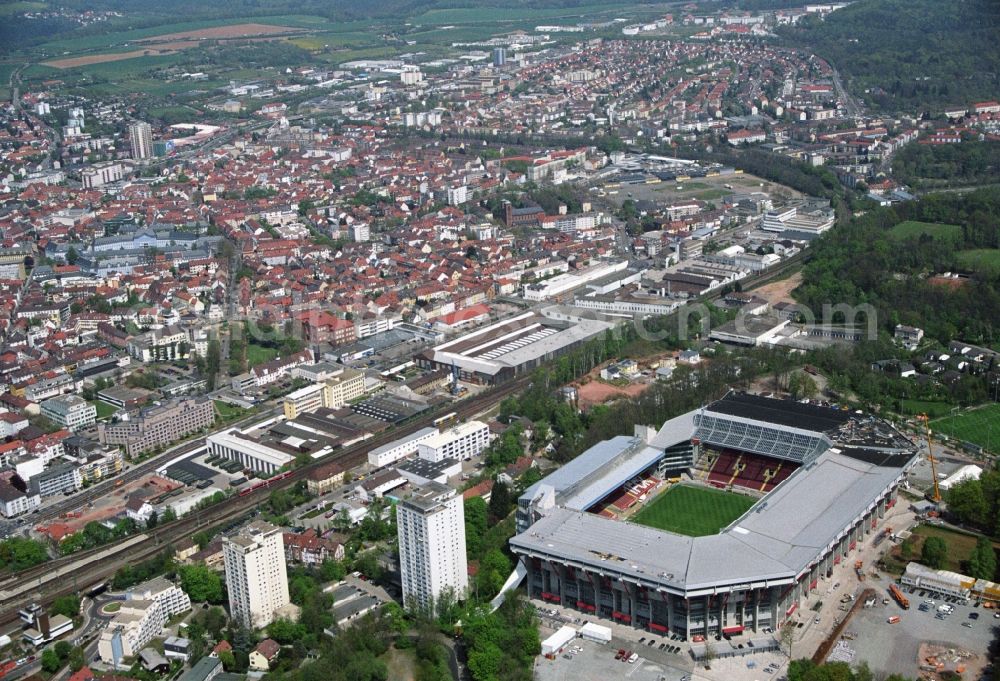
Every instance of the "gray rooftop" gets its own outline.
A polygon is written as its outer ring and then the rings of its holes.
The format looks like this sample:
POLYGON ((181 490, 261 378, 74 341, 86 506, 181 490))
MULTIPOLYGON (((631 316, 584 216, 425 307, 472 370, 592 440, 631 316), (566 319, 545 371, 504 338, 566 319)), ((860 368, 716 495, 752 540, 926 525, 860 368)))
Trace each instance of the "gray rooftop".
POLYGON ((800 469, 720 534, 695 538, 678 535, 628 522, 622 522, 562 506, 551 509, 525 531, 510 540, 514 552, 550 556, 562 561, 585 565, 661 587, 687 593, 729 585, 790 583, 840 538, 843 532, 874 505, 874 500, 893 486, 904 473, 903 468, 877 466, 844 455, 832 448, 810 465, 800 469))

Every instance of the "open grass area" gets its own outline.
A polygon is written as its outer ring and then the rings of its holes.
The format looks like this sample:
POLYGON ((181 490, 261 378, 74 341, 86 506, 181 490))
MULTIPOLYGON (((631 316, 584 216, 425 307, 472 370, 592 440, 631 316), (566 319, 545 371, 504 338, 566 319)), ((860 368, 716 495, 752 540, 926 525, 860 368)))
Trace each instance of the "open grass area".
POLYGON ((97 419, 99 420, 107 418, 118 412, 119 408, 100 400, 95 400, 90 403, 96 407, 97 413, 97 419))
POLYGON ((631 518, 633 522, 667 531, 690 536, 702 536, 715 534, 742 515, 758 501, 750 496, 706 488, 684 485, 677 485, 666 491, 631 518))
POLYGON ((220 418, 226 421, 232 420, 240 417, 247 413, 245 409, 235 406, 223 401, 215 400, 214 403, 215 409, 220 418))
POLYGON ((958 240, 961 236, 961 229, 960 225, 931 223, 909 220, 897 224, 890 229, 890 235, 895 238, 902 239, 917 238, 923 235, 928 235, 937 239, 958 240))
POLYGON ((931 422, 932 432, 942 433, 954 438, 974 443, 992 451, 997 451, 1000 437, 1000 404, 993 403, 982 407, 961 410, 953 416, 948 416, 931 422))
POLYGON ((959 251, 956 255, 957 264, 963 268, 981 273, 993 277, 1000 276, 1000 250, 996 249, 972 249, 968 250, 959 251))
MULTIPOLYGON (((123 45, 128 43, 159 36, 218 27, 248 23, 248 18, 231 18, 229 19, 208 20, 159 25, 154 27, 130 30, 114 31, 107 33, 53 41, 42 45, 41 49, 50 54, 60 55, 65 52, 72 53, 87 51, 95 51, 123 45)), ((317 30, 336 31, 341 25, 320 17, 304 15, 278 15, 280 16, 253 17, 252 22, 259 24, 285 26, 307 30, 317 30)))
POLYGON ((592 4, 573 7, 543 9, 539 8, 512 7, 476 8, 457 8, 433 9, 412 18, 412 23, 420 25, 444 25, 478 23, 493 23, 542 19, 552 19, 560 17, 581 18, 591 18, 595 12, 610 11, 621 14, 625 8, 621 5, 592 4))
MULTIPOLYGON (((939 537, 948 545, 948 557, 943 569, 961 573, 966 569, 965 563, 969 560, 976 546, 978 535, 935 525, 923 524, 914 528, 911 539, 912 545, 912 558, 917 559, 921 554, 923 543, 928 537, 939 537)), ((892 557, 903 567, 899 567, 900 573, 905 567, 906 561, 900 557, 900 549, 898 545, 892 552, 892 557)), ((994 548, 998 548, 995 541, 994 548)))
POLYGON ((30 12, 41 11, 47 9, 47 4, 43 2, 16 1, 0 4, 0 16, 9 16, 25 12, 30 12))
POLYGON ((906 414, 913 415, 927 414, 931 418, 936 418, 945 416, 949 414, 954 405, 943 402, 929 401, 910 399, 905 399, 901 401, 902 412, 906 414))
POLYGON ((247 359, 248 367, 252 368, 276 358, 280 352, 276 349, 252 344, 247 345, 247 359))

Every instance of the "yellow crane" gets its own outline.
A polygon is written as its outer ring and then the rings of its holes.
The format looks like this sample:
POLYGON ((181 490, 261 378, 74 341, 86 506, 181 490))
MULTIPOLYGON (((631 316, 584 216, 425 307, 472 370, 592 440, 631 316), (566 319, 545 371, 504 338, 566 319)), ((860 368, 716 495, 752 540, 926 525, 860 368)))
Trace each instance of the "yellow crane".
POLYGON ((924 423, 928 458, 932 468, 933 490, 933 494, 932 499, 935 503, 939 503, 942 499, 940 494, 936 469, 936 460, 933 455, 932 450, 932 432, 929 426, 929 417, 925 414, 919 414, 918 419, 924 423))

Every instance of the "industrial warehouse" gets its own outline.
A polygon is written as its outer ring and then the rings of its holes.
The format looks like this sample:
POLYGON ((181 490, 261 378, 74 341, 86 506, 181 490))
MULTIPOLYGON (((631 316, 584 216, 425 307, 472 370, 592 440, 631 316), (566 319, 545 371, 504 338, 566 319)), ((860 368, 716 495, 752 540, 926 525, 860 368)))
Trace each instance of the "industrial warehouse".
POLYGON ((517 503, 517 535, 509 542, 526 575, 529 596, 650 631, 676 634, 688 640, 777 628, 817 590, 818 583, 862 541, 895 502, 896 490, 916 460, 916 447, 883 420, 832 408, 734 392, 707 406, 668 421, 658 430, 638 425, 635 437, 622 436, 602 442, 526 490, 517 503))
POLYGON ((592 318, 580 318, 572 320, 560 320, 530 311, 507 320, 474 331, 430 349, 416 357, 417 363, 421 368, 457 370, 462 379, 472 382, 490 384, 498 383, 531 370, 543 363, 568 352, 585 342, 613 328, 613 323, 592 318))

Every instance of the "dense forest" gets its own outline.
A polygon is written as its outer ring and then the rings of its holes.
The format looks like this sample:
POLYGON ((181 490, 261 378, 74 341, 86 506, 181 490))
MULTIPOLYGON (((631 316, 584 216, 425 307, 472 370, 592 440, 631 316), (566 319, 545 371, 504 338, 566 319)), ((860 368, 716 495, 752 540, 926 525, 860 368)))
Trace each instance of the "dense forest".
POLYGON ((960 144, 927 145, 911 144, 903 148, 893 159, 893 173, 896 178, 916 190, 955 186, 988 184, 1000 182, 1000 141, 964 141, 960 144))
POLYGON ((943 342, 959 338, 968 342, 990 344, 1000 341, 1000 284, 996 268, 969 271, 970 278, 956 284, 944 285, 928 276, 962 270, 962 254, 978 253, 1000 258, 1000 193, 981 190, 963 196, 938 194, 910 203, 870 211, 829 232, 813 243, 811 260, 804 270, 804 282, 795 293, 820 319, 824 304, 874 305, 880 328, 890 332, 898 322, 924 328, 927 335, 943 342), (951 224, 960 226, 946 231, 918 225, 917 231, 892 229, 904 221, 951 224))
POLYGON ((1000 45, 995 38, 1000 32, 1000 4, 993 0, 860 0, 822 20, 809 16, 797 26, 782 30, 782 35, 791 42, 829 59, 845 78, 848 87, 871 104, 888 112, 939 111, 946 106, 965 105, 974 100, 993 99, 1000 90, 1000 45))

